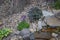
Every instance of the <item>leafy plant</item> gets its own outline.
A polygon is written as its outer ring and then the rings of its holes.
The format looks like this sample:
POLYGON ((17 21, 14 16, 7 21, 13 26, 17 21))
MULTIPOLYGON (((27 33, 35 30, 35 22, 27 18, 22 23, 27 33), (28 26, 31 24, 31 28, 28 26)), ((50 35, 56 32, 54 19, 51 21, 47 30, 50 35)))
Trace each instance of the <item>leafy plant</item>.
POLYGON ((17 29, 21 31, 21 30, 25 28, 29 28, 29 24, 25 21, 23 21, 19 23, 17 27, 17 29))
POLYGON ((60 9, 60 0, 56 0, 55 4, 54 5, 55 10, 56 9, 60 9))
POLYGON ((30 13, 28 14, 30 21, 34 21, 39 20, 39 17, 40 19, 42 15, 43 16, 42 12, 39 8, 35 7, 30 9, 32 10, 28 12, 30 13))
POLYGON ((11 31, 12 33, 11 29, 5 28, 4 28, 0 30, 0 40, 2 40, 2 38, 8 36, 8 33, 9 35, 11 31))

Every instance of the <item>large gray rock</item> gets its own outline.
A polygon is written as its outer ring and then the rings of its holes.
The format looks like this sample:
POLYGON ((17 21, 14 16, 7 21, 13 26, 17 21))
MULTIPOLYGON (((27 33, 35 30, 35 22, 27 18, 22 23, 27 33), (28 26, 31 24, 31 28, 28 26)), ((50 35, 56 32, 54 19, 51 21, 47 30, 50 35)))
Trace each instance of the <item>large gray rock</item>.
POLYGON ((34 33, 32 33, 28 30, 30 29, 23 29, 20 33, 20 34, 23 38, 25 40, 34 40, 34 33))
POLYGON ((24 29, 20 32, 21 36, 26 37, 30 35, 30 33, 29 29, 24 29))

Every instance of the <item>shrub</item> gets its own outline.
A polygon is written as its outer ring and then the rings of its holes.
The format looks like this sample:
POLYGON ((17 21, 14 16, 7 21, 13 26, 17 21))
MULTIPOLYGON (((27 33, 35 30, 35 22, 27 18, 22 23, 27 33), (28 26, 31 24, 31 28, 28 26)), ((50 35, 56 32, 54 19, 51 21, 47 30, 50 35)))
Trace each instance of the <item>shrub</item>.
POLYGON ((23 21, 19 23, 17 27, 18 30, 20 31, 25 28, 29 28, 29 24, 25 21, 23 21))
POLYGON ((4 39, 2 38, 8 36, 8 33, 9 35, 11 31, 12 32, 11 30, 7 28, 2 28, 4 29, 0 29, 0 40, 4 39))
POLYGON ((54 5, 55 10, 56 9, 60 9, 60 0, 56 0, 55 4, 54 5))
POLYGON ((34 21, 39 20, 39 17, 40 19, 43 15, 42 12, 43 11, 36 7, 33 8, 31 8, 31 10, 29 12, 28 16, 30 20, 30 21, 34 21))

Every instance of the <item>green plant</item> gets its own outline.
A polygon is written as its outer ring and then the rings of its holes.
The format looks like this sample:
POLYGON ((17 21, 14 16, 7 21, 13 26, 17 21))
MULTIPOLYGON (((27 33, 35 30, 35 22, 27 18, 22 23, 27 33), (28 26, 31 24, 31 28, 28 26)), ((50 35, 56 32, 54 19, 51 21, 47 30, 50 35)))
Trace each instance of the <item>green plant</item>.
POLYGON ((29 24, 25 21, 23 21, 19 23, 17 27, 18 30, 20 31, 25 28, 29 28, 29 24))
POLYGON ((30 10, 28 15, 30 20, 30 21, 34 21, 38 20, 43 16, 42 11, 42 10, 36 7, 32 8, 30 9, 32 10, 30 10))
POLYGON ((54 5, 55 10, 56 9, 60 9, 60 0, 56 0, 55 4, 54 5))
POLYGON ((12 33, 11 29, 5 28, 4 28, 0 30, 0 40, 4 39, 2 38, 8 36, 8 33, 9 35, 11 31, 12 33))

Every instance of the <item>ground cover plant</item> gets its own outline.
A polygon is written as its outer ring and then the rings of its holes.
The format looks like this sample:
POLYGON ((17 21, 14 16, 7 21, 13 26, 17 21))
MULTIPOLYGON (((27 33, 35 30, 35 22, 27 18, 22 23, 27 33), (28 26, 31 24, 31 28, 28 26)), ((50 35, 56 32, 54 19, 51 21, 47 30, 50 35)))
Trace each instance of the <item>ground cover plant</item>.
POLYGON ((6 37, 12 32, 11 29, 5 28, 1 29, 0 30, 0 40, 4 39, 2 38, 5 37, 6 37))
POLYGON ((20 31, 24 29, 25 28, 29 28, 29 24, 25 21, 23 21, 19 23, 17 27, 18 30, 20 31))

